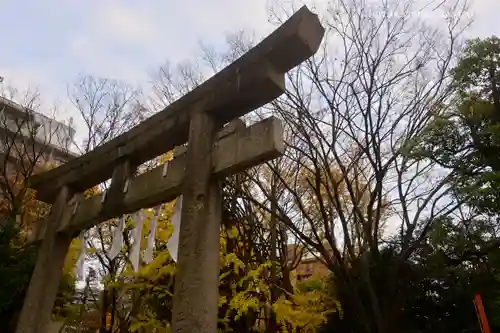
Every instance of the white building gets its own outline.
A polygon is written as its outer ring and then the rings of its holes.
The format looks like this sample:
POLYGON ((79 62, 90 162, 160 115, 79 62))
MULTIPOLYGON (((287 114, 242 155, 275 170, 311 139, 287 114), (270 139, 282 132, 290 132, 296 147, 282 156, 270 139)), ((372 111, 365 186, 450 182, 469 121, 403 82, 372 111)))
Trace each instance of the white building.
POLYGON ((69 126, 32 110, 29 110, 10 100, 0 97, 0 151, 5 159, 8 154, 10 158, 15 157, 22 157, 36 156, 37 162, 41 162, 38 158, 43 156, 43 162, 57 165, 58 165, 78 155, 71 151, 75 130, 69 126))

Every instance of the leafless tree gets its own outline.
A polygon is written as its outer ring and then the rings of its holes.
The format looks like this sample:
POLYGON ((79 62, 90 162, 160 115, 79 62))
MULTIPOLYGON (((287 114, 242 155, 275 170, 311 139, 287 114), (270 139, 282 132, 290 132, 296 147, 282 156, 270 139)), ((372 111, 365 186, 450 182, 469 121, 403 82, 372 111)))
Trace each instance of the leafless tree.
MULTIPOLYGON (((89 76, 83 76, 78 78, 68 90, 70 100, 80 115, 87 130, 75 138, 75 129, 55 120, 56 109, 42 109, 40 94, 36 91, 21 92, 1 84, 0 99, 0 151, 1 155, 0 166, 0 215, 14 219, 29 229, 48 212, 49 206, 34 199, 34 193, 26 185, 25 180, 35 173, 42 172, 101 145, 127 130, 142 120, 147 112, 140 103, 141 91, 122 82, 106 79, 100 79, 89 76)), ((103 277, 115 277, 126 258, 121 256, 115 260, 110 260, 105 254, 111 240, 111 231, 114 220, 89 230, 88 246, 97 250, 87 254, 91 262, 97 262, 98 280, 102 282, 103 277)), ((106 301, 117 297, 101 297, 100 288, 92 288, 90 297, 103 300, 101 310, 107 307, 106 301)), ((104 189, 106 184, 89 190, 87 195, 92 195, 104 189)), ((102 319, 105 325, 106 313, 104 309, 102 319)))
MULTIPOLYGON (((238 231, 237 245, 231 245, 231 240, 227 240, 229 246, 228 251, 233 251, 246 266, 247 270, 255 269, 263 263, 271 261, 271 269, 267 271, 267 278, 271 287, 271 295, 266 296, 271 303, 281 297, 293 294, 292 277, 291 273, 299 264, 304 252, 304 246, 297 244, 297 238, 289 238, 290 234, 284 224, 274 218, 277 214, 268 214, 267 210, 272 210, 274 201, 261 195, 262 201, 241 200, 249 193, 253 193, 257 189, 254 183, 250 181, 257 174, 261 174, 269 180, 276 178, 268 169, 257 168, 245 174, 234 175, 225 179, 224 184, 224 193, 225 203, 221 229, 223 234, 227 233, 229 229, 234 228, 238 231), (234 216, 238 216, 238 221, 234 221, 234 216), (267 206, 263 211, 261 205, 267 206)), ((209 77, 221 70, 248 51, 255 43, 255 37, 242 31, 226 35, 227 50, 219 50, 207 44, 200 44, 200 53, 195 60, 187 60, 179 64, 165 63, 157 72, 152 75, 153 95, 150 102, 157 110, 161 110, 202 83, 209 77)), ((268 332, 276 332, 279 327, 273 318, 269 316, 270 312, 265 312, 266 328, 268 332)), ((289 199, 279 195, 285 188, 275 181, 275 195, 281 203, 289 199)), ((261 118, 261 113, 246 116, 245 121, 249 124, 261 118)), ((246 320, 253 323, 258 317, 246 320)), ((272 164, 281 164, 282 160, 272 162, 272 164)), ((244 327, 239 327, 235 330, 244 330, 244 327)), ((223 285, 221 291, 225 295, 223 285)))
POLYGON ((219 71, 242 55, 252 47, 254 43, 254 38, 242 31, 226 35, 227 50, 217 50, 211 45, 200 43, 200 53, 196 59, 188 59, 178 64, 173 64, 168 61, 155 72, 151 76, 153 94, 150 97, 150 104, 158 111, 170 104, 199 85, 209 77, 219 71))
MULTIPOLYGON (((466 2, 458 0, 441 2, 405 0, 384 1, 343 0, 329 3, 325 11, 320 13, 327 30, 324 43, 316 56, 288 74, 286 94, 254 115, 258 117, 275 114, 286 123, 286 152, 284 157, 247 173, 249 180, 238 194, 267 213, 276 214, 279 221, 332 271, 339 285, 349 297, 346 314, 358 315, 359 332, 391 332, 397 320, 392 320, 402 303, 397 287, 398 269, 410 258, 431 225, 437 218, 451 213, 461 204, 452 200, 448 188, 449 170, 440 169, 432 163, 412 160, 408 153, 434 115, 446 108, 451 96, 449 71, 461 46, 460 35, 468 25, 466 2), (382 251, 389 246, 395 253, 396 267, 389 272, 384 286, 377 285, 380 281, 371 276, 371 267, 385 261, 382 251), (363 287, 353 279, 351 270, 359 270, 363 287)), ((168 102, 200 83, 206 76, 205 69, 216 71, 246 50, 252 43, 236 34, 228 44, 231 51, 222 54, 203 44, 203 59, 195 65, 181 65, 176 72, 169 66, 160 71, 156 92, 159 98, 168 102)), ((279 24, 287 14, 287 10, 277 11, 275 6, 271 17, 279 24)))
MULTIPOLYGON (((71 128, 63 123, 56 121, 53 115, 55 109, 46 108, 42 105, 40 95, 37 90, 20 91, 5 83, 0 82, 0 230, 12 251, 25 245, 37 228, 37 221, 43 219, 48 212, 50 206, 36 200, 34 192, 27 187, 26 180, 34 174, 48 169, 73 157, 69 146, 73 132, 71 128)), ((5 329, 10 332, 15 329, 19 309, 16 301, 9 308, 4 308, 2 314, 5 320, 5 329)), ((22 278, 21 272, 25 273, 29 268, 5 257, 10 252, 3 250, 4 256, 7 261, 2 264, 14 272, 18 272, 16 278, 22 278)), ((25 289, 16 287, 14 299, 23 299, 25 289)), ((21 257, 29 258, 30 249, 20 249, 21 257)), ((7 243, 1 244, 4 248, 7 243)))
MULTIPOLYGON (((397 288, 398 268, 411 256, 433 221, 454 211, 459 204, 450 198, 447 187, 449 171, 438 168, 432 163, 412 160, 407 153, 435 114, 445 109, 451 95, 449 72, 461 45, 460 34, 467 26, 466 3, 461 1, 427 2, 409 0, 381 1, 343 0, 329 4, 322 17, 327 30, 324 43, 318 54, 288 75, 286 94, 259 112, 277 115, 285 121, 288 133, 286 154, 279 163, 268 163, 261 171, 250 174, 253 185, 245 198, 271 213, 267 200, 274 201, 280 221, 330 268, 340 289, 347 295, 346 312, 359 326, 354 330, 362 332, 390 332, 395 330, 397 312, 403 303, 397 288), (383 262, 382 250, 389 245, 395 252, 396 268, 388 269, 385 281, 371 275, 372 267, 383 262), (272 186, 282 186, 281 198, 274 198, 272 186), (361 284, 354 280, 352 270, 359 271, 361 284), (270 181, 269 172, 279 179, 275 185, 270 181)), ((273 18, 280 23, 280 16, 275 11, 273 18)))
MULTIPOLYGON (((69 98, 81 117, 85 126, 84 133, 78 138, 83 141, 78 146, 82 155, 109 141, 136 125, 147 117, 148 112, 141 102, 142 94, 141 90, 123 82, 104 78, 97 78, 90 76, 80 76, 68 89, 69 98)), ((97 306, 101 313, 102 328, 106 327, 106 313, 111 309, 111 322, 115 323, 115 316, 120 316, 118 301, 120 296, 110 284, 114 283, 127 262, 127 256, 120 255, 113 259, 109 258, 106 253, 111 245, 113 230, 117 221, 114 219, 105 223, 100 224, 87 231, 87 239, 88 247, 94 249, 88 256, 88 263, 92 265, 99 276, 98 279, 104 284, 95 290, 93 297, 100 300, 97 306)), ((107 190, 108 181, 87 191, 87 195, 97 195, 107 190)), ((111 330, 117 329, 112 326, 111 330)))
POLYGON ((133 87, 123 82, 104 78, 97 78, 90 76, 81 76, 76 80, 74 84, 68 87, 68 91, 69 99, 79 113, 85 124, 86 132, 82 143, 78 145, 83 154, 99 146, 126 131, 139 122, 145 119, 146 111, 140 102, 141 90, 133 87))
POLYGON ((35 173, 45 170, 63 162, 74 156, 71 152, 70 147, 71 138, 73 131, 71 127, 55 120, 53 112, 50 117, 46 115, 50 110, 45 110, 44 115, 40 109, 40 94, 36 91, 29 90, 22 92, 2 84, 0 94, 0 147, 1 153, 0 168, 1 214, 12 219, 16 219, 24 231, 47 213, 48 206, 36 201, 33 192, 29 190, 24 181, 35 173))

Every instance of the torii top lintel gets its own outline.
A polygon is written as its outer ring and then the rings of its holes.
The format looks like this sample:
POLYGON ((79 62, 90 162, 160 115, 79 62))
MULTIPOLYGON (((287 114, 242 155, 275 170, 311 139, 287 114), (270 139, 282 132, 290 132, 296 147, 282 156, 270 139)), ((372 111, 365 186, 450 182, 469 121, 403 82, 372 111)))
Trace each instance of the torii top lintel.
POLYGON ((29 178, 29 186, 37 191, 37 199, 50 203, 54 201, 60 187, 66 184, 76 191, 82 191, 98 184, 110 178, 117 163, 122 160, 129 159, 138 165, 178 146, 186 142, 188 138, 189 121, 191 112, 196 106, 214 114, 224 123, 248 113, 280 96, 285 91, 284 74, 310 57, 317 51, 324 35, 324 30, 317 16, 304 6, 267 37, 241 57, 205 82, 164 109, 118 137, 86 154, 70 161, 56 168, 29 178))

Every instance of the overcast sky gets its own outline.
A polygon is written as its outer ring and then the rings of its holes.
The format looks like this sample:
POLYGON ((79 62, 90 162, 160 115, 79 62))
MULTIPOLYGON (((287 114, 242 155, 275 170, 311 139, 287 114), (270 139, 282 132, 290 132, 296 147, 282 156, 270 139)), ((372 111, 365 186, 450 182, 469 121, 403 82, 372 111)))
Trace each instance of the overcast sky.
MULTIPOLYGON (((268 21, 269 0, 86 0, 28 0, 16 1, 0 0, 0 39, 2 43, 0 55, 0 76, 5 77, 5 82, 25 89, 29 85, 39 87, 46 99, 65 99, 67 85, 79 74, 88 74, 125 80, 131 83, 145 83, 149 73, 167 60, 175 62, 191 57, 197 52, 200 40, 210 44, 223 44, 225 33, 242 29, 255 32, 258 37, 267 34, 272 28, 268 21)), ((500 0, 476 0, 472 5, 475 21, 468 34, 482 37, 500 33, 499 12, 500 14, 500 0)))

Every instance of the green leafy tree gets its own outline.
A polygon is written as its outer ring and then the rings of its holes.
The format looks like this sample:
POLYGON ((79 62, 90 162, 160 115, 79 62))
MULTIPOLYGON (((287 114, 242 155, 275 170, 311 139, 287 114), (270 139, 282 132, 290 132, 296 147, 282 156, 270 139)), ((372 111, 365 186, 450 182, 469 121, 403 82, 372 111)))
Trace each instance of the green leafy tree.
MULTIPOLYGON (((16 221, 9 219, 0 221, 0 318, 3 322, 8 324, 7 332, 14 331, 17 321, 17 317, 22 307, 25 295, 30 282, 31 276, 37 257, 37 249, 36 245, 27 245, 20 226, 16 221)), ((56 321, 63 317, 71 315, 71 305, 75 290, 75 280, 72 269, 76 260, 73 249, 67 259, 67 260, 57 296, 53 313, 53 317, 56 321)))
POLYGON ((498 152, 500 148, 500 40, 497 36, 484 39, 473 39, 468 42, 458 64, 453 71, 454 88, 457 94, 449 107, 443 106, 442 111, 438 112, 417 145, 416 153, 436 162, 443 167, 454 170, 455 175, 451 182, 457 192, 458 197, 466 201, 479 212, 496 213, 500 212, 500 156, 498 152))
POLYGON ((404 320, 415 330, 419 330, 431 332, 473 332, 478 330, 477 318, 472 301, 475 293, 481 293, 491 328, 496 332, 499 328, 499 296, 500 278, 498 274, 500 269, 500 256, 498 230, 495 220, 484 218, 476 218, 466 221, 455 221, 450 217, 441 219, 434 226, 420 248, 412 259, 411 272, 408 292, 414 296, 409 299, 404 310, 405 314, 404 320))
POLYGON ((4 323, 9 323, 10 329, 13 330, 16 324, 18 312, 20 311, 36 259, 36 247, 24 247, 24 243, 20 235, 19 228, 15 220, 8 219, 1 221, 0 235, 0 320, 4 323))
MULTIPOLYGON (((443 217, 433 223, 421 245, 403 265, 397 264, 397 248, 385 247, 381 252, 381 263, 370 268, 370 274, 376 282, 376 292, 383 293, 394 283, 400 292, 397 302, 401 307, 392 319, 402 332, 441 332, 445 333, 466 332, 480 332, 473 303, 474 293, 481 293, 491 328, 496 332, 499 328, 499 289, 500 251, 496 221, 492 219, 472 219, 464 223, 448 217, 443 217), (399 265, 399 276, 397 280, 387 280, 385 270, 394 269, 399 265)), ((335 312, 330 314, 328 322, 321 328, 320 332, 339 332, 344 333, 355 332, 356 326, 352 324, 355 319, 349 313, 335 312)), ((349 296, 342 284, 342 280, 332 276, 330 284, 331 292, 345 306, 349 306, 349 296)), ((358 263, 353 262, 348 276, 356 283, 360 283, 359 289, 363 298, 368 291, 360 277, 362 272, 358 263)))

